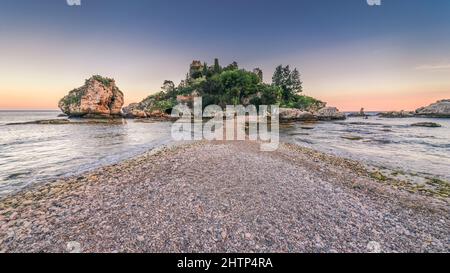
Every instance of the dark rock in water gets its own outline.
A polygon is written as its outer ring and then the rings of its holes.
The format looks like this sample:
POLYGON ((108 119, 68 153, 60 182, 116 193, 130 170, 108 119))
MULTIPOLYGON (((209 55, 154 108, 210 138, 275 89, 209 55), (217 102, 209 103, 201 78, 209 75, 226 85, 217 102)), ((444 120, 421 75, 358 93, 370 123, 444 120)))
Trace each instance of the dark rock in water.
POLYGON ((39 125, 59 125, 70 124, 71 122, 70 120, 66 119, 54 119, 50 120, 41 120, 28 122, 16 123, 10 123, 6 125, 34 125, 32 124, 39 125))
POLYGON ((426 107, 423 107, 416 110, 416 115, 419 116, 427 117, 442 118, 450 118, 450 99, 445 99, 447 100, 442 100, 432 104, 426 107))
POLYGON ((301 126, 301 129, 306 130, 312 130, 316 128, 312 127, 303 126, 302 128, 301 126))
POLYGON ((120 119, 100 119, 84 120, 74 121, 67 119, 54 119, 50 120, 40 120, 28 122, 14 123, 10 123, 5 125, 59 125, 66 125, 70 124, 74 125, 85 124, 123 124, 123 121, 120 119))
POLYGON ((354 136, 348 135, 346 136, 341 136, 341 138, 349 140, 354 140, 354 141, 358 140, 362 140, 363 138, 358 136, 354 136))
POLYGON ((373 139, 369 141, 371 142, 375 142, 381 144, 388 144, 392 143, 392 141, 387 139, 373 139))
POLYGON ((300 138, 296 138, 297 141, 309 144, 314 144, 314 142, 309 139, 300 138))
POLYGON ((362 108, 361 108, 360 112, 351 113, 346 116, 351 117, 362 117, 367 119, 370 116, 366 114, 364 110, 366 109, 362 108))
POLYGON ((430 122, 422 122, 420 123, 416 123, 411 125, 411 126, 416 127, 421 127, 438 128, 443 126, 441 125, 436 123, 430 122))
POLYGON ((403 111, 395 111, 379 113, 378 115, 379 117, 388 118, 409 118, 414 117, 415 113, 410 111, 405 111, 401 110, 403 111))
POLYGON ((65 114, 71 117, 98 118, 121 117, 121 111, 124 101, 124 96, 123 94, 116 85, 114 79, 105 78, 100 76, 94 76, 84 82, 86 83, 81 87, 70 91, 68 95, 61 99, 58 105, 63 112, 65 114))
POLYGON ((348 124, 352 125, 356 125, 371 126, 383 126, 383 124, 382 123, 378 123, 362 122, 349 122, 348 124))
POLYGON ((288 133, 288 135, 293 136, 306 136, 310 135, 309 133, 295 132, 291 133, 288 133))

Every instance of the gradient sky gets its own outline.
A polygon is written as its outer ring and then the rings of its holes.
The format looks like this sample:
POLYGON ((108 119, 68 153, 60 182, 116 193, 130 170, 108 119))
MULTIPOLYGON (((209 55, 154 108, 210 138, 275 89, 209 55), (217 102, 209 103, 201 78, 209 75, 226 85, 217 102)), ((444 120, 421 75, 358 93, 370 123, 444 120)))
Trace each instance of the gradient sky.
POLYGON ((81 86, 86 78, 96 74, 115 78, 118 85, 125 93, 127 103, 138 101, 150 94, 159 91, 163 81, 168 78, 177 83, 183 78, 191 61, 195 59, 211 62, 217 56, 223 65, 236 61, 243 67, 249 69, 259 67, 263 69, 266 82, 270 82, 274 67, 279 64, 288 64, 301 70, 305 94, 319 98, 343 110, 359 110, 362 106, 369 110, 411 110, 443 98, 450 98, 450 0, 382 0, 382 6, 368 6, 365 0, 272 0, 188 0, 83 0, 80 7, 67 6, 66 0, 0 0, 0 109, 55 109, 60 98, 73 88, 81 86))

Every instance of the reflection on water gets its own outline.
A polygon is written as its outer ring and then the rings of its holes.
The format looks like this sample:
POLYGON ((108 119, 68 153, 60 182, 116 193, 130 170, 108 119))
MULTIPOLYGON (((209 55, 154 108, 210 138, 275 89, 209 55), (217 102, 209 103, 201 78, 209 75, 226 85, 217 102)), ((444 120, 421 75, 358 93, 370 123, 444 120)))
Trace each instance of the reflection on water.
POLYGON ((0 195, 22 188, 32 183, 51 180, 58 177, 78 174, 105 165, 115 163, 143 152, 154 147, 170 142, 170 123, 137 123, 132 120, 120 125, 102 124, 55 125, 21 125, 7 126, 6 123, 31 121, 41 119, 53 119, 60 113, 56 112, 9 112, 1 111, 0 116, 0 195))
MULTIPOLYGON (((139 154, 150 149, 172 142, 170 134, 171 123, 162 122, 154 123, 142 123, 129 120, 122 124, 30 125, 20 125, 10 126, 5 124, 56 118, 59 113, 55 111, 31 112, 14 112, 0 111, 0 196, 34 183, 77 174, 105 165, 112 164, 139 154)), ((358 160, 381 167, 426 175, 450 180, 450 119, 384 119, 372 117, 368 120, 357 118, 351 118, 345 121, 308 124, 297 123, 286 126, 282 125, 280 129, 281 141, 291 142, 325 152, 358 160), (432 128, 410 127, 412 123, 427 121, 440 123, 443 128, 432 128)))
POLYGON ((359 118, 350 118, 345 121, 310 124, 306 125, 312 128, 305 129, 305 124, 296 123, 284 127, 281 134, 281 140, 312 148, 321 151, 357 160, 380 167, 428 176, 439 177, 450 181, 450 119, 442 119, 411 118, 401 119, 384 119, 373 116, 366 120, 359 118), (441 124, 443 128, 434 128, 414 127, 410 125, 419 122, 435 122, 441 124))

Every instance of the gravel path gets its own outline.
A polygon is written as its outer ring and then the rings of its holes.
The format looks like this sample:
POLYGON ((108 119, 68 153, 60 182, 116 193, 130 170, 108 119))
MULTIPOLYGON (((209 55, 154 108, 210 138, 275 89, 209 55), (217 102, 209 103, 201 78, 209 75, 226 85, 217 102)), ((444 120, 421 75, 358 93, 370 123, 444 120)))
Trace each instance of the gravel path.
POLYGON ((164 150, 156 154, 148 154, 77 177, 33 189, 10 197, 0 202, 0 252, 65 252, 69 251, 96 252, 363 252, 372 251, 395 252, 448 252, 450 247, 449 202, 405 192, 380 184, 368 176, 357 163, 325 155, 295 146, 283 144, 278 151, 269 153, 260 152, 258 143, 246 142, 217 143, 200 143, 164 150))

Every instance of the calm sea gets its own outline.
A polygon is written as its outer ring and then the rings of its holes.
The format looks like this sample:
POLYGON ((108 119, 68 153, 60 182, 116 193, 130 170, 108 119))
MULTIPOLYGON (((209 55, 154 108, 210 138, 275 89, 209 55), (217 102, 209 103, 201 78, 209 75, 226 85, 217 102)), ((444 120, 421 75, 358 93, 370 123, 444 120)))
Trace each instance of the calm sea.
MULTIPOLYGON (((31 184, 79 174, 101 166, 115 163, 172 142, 170 134, 171 124, 166 122, 154 123, 141 123, 129 120, 119 125, 95 124, 63 125, 5 125, 9 123, 23 122, 56 118, 60 112, 56 111, 0 111, 0 196, 19 190, 31 184)), ((384 119, 373 116, 368 121, 361 118, 351 118, 345 121, 308 124, 297 123, 281 131, 281 141, 294 143, 337 155, 359 160, 373 165, 450 180, 450 119, 384 119), (429 128, 411 127, 412 122, 432 121, 441 124, 443 128, 429 128), (343 139, 342 136, 362 137, 359 141, 343 139)))
POLYGON ((142 153, 153 148, 167 144, 171 140, 170 133, 170 123, 140 123, 129 121, 121 125, 94 124, 64 125, 4 125, 11 123, 50 119, 55 119, 61 113, 57 111, 26 112, 22 111, 0 111, 0 196, 25 187, 30 184, 78 174, 106 165, 115 163, 142 153))

